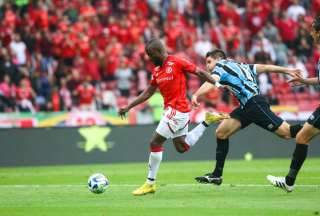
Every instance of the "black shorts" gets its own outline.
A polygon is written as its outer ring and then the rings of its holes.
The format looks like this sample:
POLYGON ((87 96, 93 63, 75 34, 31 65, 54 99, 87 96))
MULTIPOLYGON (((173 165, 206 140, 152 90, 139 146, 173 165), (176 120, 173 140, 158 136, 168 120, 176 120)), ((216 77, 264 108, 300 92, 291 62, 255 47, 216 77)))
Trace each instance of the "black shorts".
POLYGON ((246 104, 243 108, 239 107, 232 111, 230 115, 232 119, 233 118, 239 120, 241 123, 241 128, 244 128, 248 126, 252 123, 254 123, 259 126, 269 131, 273 132, 277 130, 283 122, 284 120, 279 117, 274 113, 271 111, 270 106, 264 97, 258 95, 253 97, 252 97, 246 104))
POLYGON ((320 129, 320 107, 318 107, 312 114, 309 118, 307 122, 311 125, 313 125, 315 128, 320 129))

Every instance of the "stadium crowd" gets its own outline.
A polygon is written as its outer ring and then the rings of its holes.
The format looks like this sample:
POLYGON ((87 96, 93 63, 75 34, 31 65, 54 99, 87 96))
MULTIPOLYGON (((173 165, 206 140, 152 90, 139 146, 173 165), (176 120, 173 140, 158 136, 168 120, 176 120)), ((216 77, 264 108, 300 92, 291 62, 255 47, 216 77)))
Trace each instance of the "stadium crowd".
MULTIPOLYGON (((116 109, 138 95, 148 84, 152 68, 144 52, 144 43, 153 37, 161 37, 171 53, 182 56, 204 67, 204 56, 206 52, 215 48, 225 49, 229 56, 237 60, 253 63, 269 63, 300 68, 304 76, 315 76, 315 63, 320 57, 320 45, 313 46, 309 31, 313 17, 320 12, 320 0, 191 0, 36 0, 17 0, 10 3, 1 0, 0 21, 0 111, 5 112, 25 112, 70 110, 74 108, 106 110, 116 109)), ((307 110, 320 97, 318 88, 302 87, 293 89, 285 82, 285 78, 278 75, 267 75, 263 74, 258 77, 262 94, 268 97, 271 103, 284 105, 297 104, 301 110, 307 110)), ((236 102, 226 90, 215 90, 203 98, 206 106, 210 106, 222 111, 230 111, 236 102)), ((188 80, 189 96, 202 84, 196 77, 190 76, 188 80)), ((152 104, 147 104, 137 109, 148 110, 152 104)))

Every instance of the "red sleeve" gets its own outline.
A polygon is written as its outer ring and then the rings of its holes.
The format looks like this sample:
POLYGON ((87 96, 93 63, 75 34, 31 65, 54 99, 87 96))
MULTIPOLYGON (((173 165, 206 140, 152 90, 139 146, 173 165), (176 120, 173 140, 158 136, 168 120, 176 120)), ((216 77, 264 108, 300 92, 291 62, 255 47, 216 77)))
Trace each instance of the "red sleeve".
POLYGON ((153 75, 152 75, 151 79, 149 83, 151 84, 149 85, 157 86, 157 84, 156 80, 153 75))
POLYGON ((81 94, 82 88, 82 86, 80 85, 78 85, 75 90, 78 94, 81 94))
POLYGON ((178 59, 178 60, 181 66, 182 71, 186 73, 195 73, 196 71, 196 67, 197 69, 196 65, 185 59, 181 58, 178 59))

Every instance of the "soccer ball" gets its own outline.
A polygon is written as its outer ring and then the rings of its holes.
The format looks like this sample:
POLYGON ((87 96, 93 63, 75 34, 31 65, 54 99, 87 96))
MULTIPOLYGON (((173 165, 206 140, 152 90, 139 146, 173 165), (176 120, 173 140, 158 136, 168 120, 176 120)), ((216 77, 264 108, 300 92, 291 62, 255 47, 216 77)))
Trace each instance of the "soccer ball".
POLYGON ((100 173, 96 173, 92 175, 91 175, 88 180, 88 188, 92 193, 99 194, 104 192, 109 184, 109 183, 108 179, 102 174, 100 173))

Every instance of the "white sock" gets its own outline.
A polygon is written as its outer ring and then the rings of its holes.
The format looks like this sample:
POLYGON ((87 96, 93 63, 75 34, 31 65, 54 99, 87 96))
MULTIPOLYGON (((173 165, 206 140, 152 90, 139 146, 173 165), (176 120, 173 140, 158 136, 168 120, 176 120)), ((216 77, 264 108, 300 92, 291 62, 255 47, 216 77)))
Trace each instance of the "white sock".
POLYGON ((154 184, 156 179, 157 173, 159 169, 162 158, 163 153, 162 151, 160 152, 150 152, 149 159, 149 170, 147 182, 149 184, 154 184))
POLYGON ((185 140, 186 144, 187 144, 191 147, 195 145, 199 139, 203 134, 204 132, 207 128, 203 122, 199 124, 194 128, 194 129, 188 132, 185 138, 185 140))

